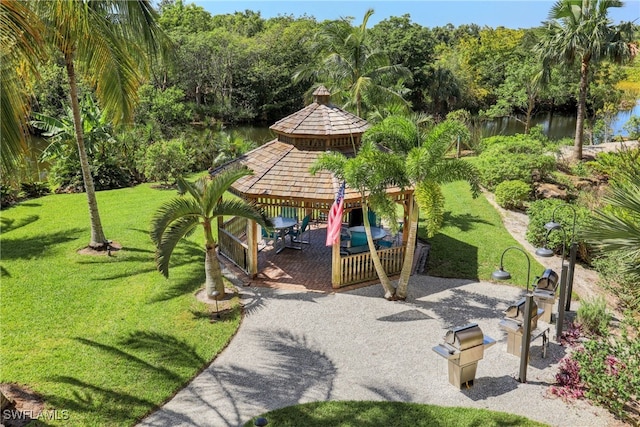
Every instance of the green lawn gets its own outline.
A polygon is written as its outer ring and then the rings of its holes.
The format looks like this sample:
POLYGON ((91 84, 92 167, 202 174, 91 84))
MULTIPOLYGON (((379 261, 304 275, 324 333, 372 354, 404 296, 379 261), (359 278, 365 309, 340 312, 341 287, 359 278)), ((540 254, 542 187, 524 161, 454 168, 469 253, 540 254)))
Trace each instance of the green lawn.
POLYGON ((25 384, 42 395, 50 408, 69 411, 70 419, 58 421, 64 425, 130 425, 179 389, 225 346, 237 329, 241 316, 237 301, 221 322, 211 323, 210 307, 195 300, 193 293, 204 284, 204 256, 201 233, 195 233, 189 241, 179 245, 172 260, 171 278, 167 280, 156 271, 154 263, 154 248, 148 234, 151 215, 163 201, 175 196, 176 192, 152 189, 149 185, 97 193, 102 220, 107 237, 122 244, 123 248, 111 257, 78 255, 76 251, 88 244, 90 234, 87 202, 85 194, 53 195, 28 201, 1 212, 1 216, 0 351, 1 366, 0 381, 25 384))
MULTIPOLYGON (((445 426, 449 427, 498 426, 544 426, 545 424, 538 423, 516 415, 480 409, 453 407, 445 407, 399 402, 369 402, 338 401, 334 402, 316 402, 279 409, 262 415, 269 422, 268 426, 279 427, 374 427, 382 426, 409 427, 417 426, 424 427, 438 427, 445 426)), ((252 427, 255 419, 245 424, 245 427, 252 427)))
MULTIPOLYGON (((472 198, 467 184, 463 182, 456 182, 442 186, 446 201, 444 225, 440 232, 428 240, 432 245, 429 258, 428 274, 440 277, 446 277, 487 280, 491 280, 491 273, 499 268, 502 251, 511 246, 521 247, 504 227, 499 214, 482 194, 476 199, 472 198)), ((524 288, 527 274, 527 261, 525 256, 517 250, 509 250, 504 256, 504 268, 512 274, 511 282, 524 288)), ((531 278, 544 272, 544 268, 531 256, 531 278)), ((424 228, 421 228, 421 237, 425 236, 424 228)))

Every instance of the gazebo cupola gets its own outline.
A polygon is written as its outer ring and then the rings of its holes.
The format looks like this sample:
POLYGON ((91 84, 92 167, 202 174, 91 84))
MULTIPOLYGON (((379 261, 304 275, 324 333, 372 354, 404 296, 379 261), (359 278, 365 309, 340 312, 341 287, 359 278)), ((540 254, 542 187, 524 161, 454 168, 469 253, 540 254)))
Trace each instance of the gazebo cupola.
POLYGON ((370 126, 365 120, 339 108, 330 103, 330 93, 322 84, 313 93, 314 101, 306 107, 293 114, 282 119, 269 128, 277 134, 278 141, 291 144, 302 150, 331 150, 352 152, 360 146, 362 133, 370 126))

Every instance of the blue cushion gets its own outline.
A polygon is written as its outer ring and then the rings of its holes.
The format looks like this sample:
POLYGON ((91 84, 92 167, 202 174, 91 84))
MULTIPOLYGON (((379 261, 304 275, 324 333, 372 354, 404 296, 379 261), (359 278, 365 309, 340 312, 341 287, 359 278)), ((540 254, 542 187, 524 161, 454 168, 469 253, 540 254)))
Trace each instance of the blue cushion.
POLYGON ((351 232, 351 247, 367 245, 368 244, 366 234, 363 232, 351 232))

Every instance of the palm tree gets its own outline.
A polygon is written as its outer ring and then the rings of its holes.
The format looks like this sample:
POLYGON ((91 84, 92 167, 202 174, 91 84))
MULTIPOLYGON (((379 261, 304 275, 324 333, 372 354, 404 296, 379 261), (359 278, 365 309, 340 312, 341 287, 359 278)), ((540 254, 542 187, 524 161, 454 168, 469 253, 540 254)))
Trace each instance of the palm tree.
MULTIPOLYGON (((623 264, 625 273, 629 274, 635 284, 640 283, 640 171, 629 170, 620 174, 613 183, 610 193, 602 199, 607 206, 592 213, 592 223, 590 227, 585 227, 582 231, 583 237, 603 253, 613 253, 617 254, 616 258, 623 264)), ((636 302, 640 304, 640 285, 627 290, 634 295, 636 302)))
POLYGON ((413 184, 415 191, 409 211, 409 229, 403 266, 395 294, 397 299, 406 299, 409 279, 411 273, 417 236, 419 209, 423 210, 428 236, 433 236, 441 226, 444 214, 444 197, 439 185, 459 180, 466 180, 470 185, 475 198, 479 192, 479 175, 475 167, 469 162, 446 156, 454 141, 459 137, 468 138, 470 134, 463 124, 454 120, 447 120, 426 131, 414 120, 406 117, 397 116, 388 118, 368 130, 363 137, 363 141, 374 141, 384 145, 405 157, 405 169, 406 179, 413 184))
POLYGON ((304 65, 294 73, 294 81, 298 82, 304 79, 312 79, 324 83, 344 99, 344 108, 354 111, 360 117, 364 117, 364 105, 376 105, 383 101, 403 104, 405 108, 409 105, 402 97, 402 83, 411 80, 411 73, 405 66, 391 65, 388 56, 383 52, 371 46, 366 25, 374 10, 370 9, 365 13, 361 26, 353 27, 348 19, 328 22, 317 35, 318 41, 316 48, 321 58, 319 64, 304 65))
POLYGON ((215 251, 216 243, 213 234, 214 219, 223 216, 237 216, 257 222, 264 227, 268 226, 262 213, 252 205, 242 200, 224 200, 223 196, 233 183, 242 177, 253 174, 248 168, 243 167, 226 171, 212 178, 204 176, 194 183, 187 182, 182 177, 177 180, 183 194, 188 193, 192 198, 180 197, 174 198, 159 208, 152 219, 150 236, 156 247, 156 260, 157 268, 165 277, 169 277, 169 261, 176 246, 181 239, 191 234, 199 225, 203 226, 205 241, 205 286, 207 295, 211 296, 214 290, 218 291, 220 296, 225 296, 224 284, 220 267, 215 251))
POLYGON ((536 49, 542 61, 547 78, 551 64, 573 65, 577 60, 580 64, 580 76, 576 126, 573 157, 575 161, 580 161, 582 157, 583 134, 590 65, 603 60, 607 60, 621 63, 631 58, 637 49, 632 45, 634 24, 627 22, 614 27, 608 16, 609 9, 622 6, 624 2, 617 0, 558 0, 549 12, 550 21, 546 23, 546 28, 536 49))
POLYGON ((383 217, 392 219, 392 224, 397 224, 395 217, 395 203, 386 196, 386 189, 391 186, 403 186, 407 183, 404 178, 404 167, 402 158, 394 154, 381 151, 372 143, 363 143, 355 157, 349 158, 339 152, 324 152, 312 166, 310 171, 313 175, 320 170, 326 170, 333 173, 336 178, 345 182, 350 188, 357 189, 361 196, 361 202, 365 232, 373 263, 384 290, 386 299, 394 299, 395 290, 381 263, 372 237, 368 213, 370 207, 383 217))
POLYGON ((70 87, 70 97, 75 133, 85 189, 88 201, 91 226, 91 236, 89 246, 96 249, 105 249, 106 241, 100 218, 93 180, 85 146, 79 101, 77 78, 79 72, 94 86, 96 95, 103 109, 116 125, 130 122, 137 99, 137 90, 148 70, 149 54, 154 55, 160 51, 165 38, 156 22, 156 14, 150 1, 104 0, 99 1, 51 0, 32 3, 34 10, 44 23, 43 37, 46 43, 60 53, 64 62, 70 87))
POLYGON ((0 66, 1 78, 0 103, 1 107, 0 120, 0 136, 1 166, 4 172, 10 172, 15 166, 16 162, 25 149, 26 121, 29 109, 29 100, 28 95, 24 90, 24 77, 17 70, 22 69, 33 75, 37 74, 36 69, 36 63, 42 56, 42 24, 39 20, 24 3, 16 1, 0 0, 0 66))

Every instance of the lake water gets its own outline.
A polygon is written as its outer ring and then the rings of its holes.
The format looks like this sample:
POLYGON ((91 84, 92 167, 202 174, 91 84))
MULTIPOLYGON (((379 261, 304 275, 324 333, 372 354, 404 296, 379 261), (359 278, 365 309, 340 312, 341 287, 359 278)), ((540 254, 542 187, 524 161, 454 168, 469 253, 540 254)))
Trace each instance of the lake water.
MULTIPOLYGON (((573 138, 575 134, 576 119, 575 115, 555 114, 544 113, 534 116, 532 120, 532 126, 542 125, 543 131, 549 138, 555 140, 565 138, 573 138)), ((503 118, 490 121, 483 125, 483 136, 506 135, 511 135, 524 132, 524 124, 512 118, 503 118)), ((620 111, 615 117, 612 124, 613 135, 628 136, 628 132, 624 131, 623 127, 633 115, 640 116, 640 101, 632 109, 624 111, 620 111)))
MULTIPOLYGON (((576 119, 575 115, 545 113, 534 116, 532 120, 532 126, 541 125, 545 134, 551 139, 555 140, 565 138, 573 138, 575 134, 575 127, 576 119)), ((485 137, 499 135, 511 135, 524 132, 524 124, 513 118, 501 118, 485 122, 482 127, 482 135, 485 137)), ((241 126, 226 129, 232 132, 236 132, 246 139, 254 141, 259 145, 269 141, 276 136, 267 127, 253 126, 241 126)), ((623 130, 623 127, 628 121, 632 115, 640 116, 640 101, 633 109, 619 112, 612 123, 613 135, 629 136, 627 132, 623 130)))

